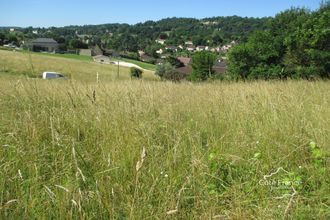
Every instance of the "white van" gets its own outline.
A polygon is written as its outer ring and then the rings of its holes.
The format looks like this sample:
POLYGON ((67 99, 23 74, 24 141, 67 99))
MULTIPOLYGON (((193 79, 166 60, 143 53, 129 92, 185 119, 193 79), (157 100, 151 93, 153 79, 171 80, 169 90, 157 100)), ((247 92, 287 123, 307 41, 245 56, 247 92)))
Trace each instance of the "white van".
POLYGON ((64 78, 64 75, 60 73, 54 72, 43 72, 42 77, 44 79, 53 79, 60 78, 64 78))

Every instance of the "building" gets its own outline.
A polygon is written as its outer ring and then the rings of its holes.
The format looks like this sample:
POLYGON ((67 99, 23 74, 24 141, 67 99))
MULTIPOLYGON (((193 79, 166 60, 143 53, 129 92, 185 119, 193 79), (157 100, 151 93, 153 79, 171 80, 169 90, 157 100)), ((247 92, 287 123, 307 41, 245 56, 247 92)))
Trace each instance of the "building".
POLYGON ((178 51, 176 50, 178 50, 176 46, 167 46, 166 45, 165 50, 176 52, 178 51))
POLYGON ((139 56, 141 56, 145 55, 145 51, 141 50, 138 51, 139 56))
POLYGON ((186 57, 177 57, 177 58, 180 62, 184 64, 184 66, 182 67, 177 68, 176 71, 180 72, 178 73, 185 75, 183 76, 187 76, 191 74, 192 72, 192 65, 191 67, 192 62, 192 58, 186 57))
POLYGON ((161 39, 157 39, 156 41, 155 39, 155 42, 160 44, 163 45, 165 44, 166 40, 161 39))
MULTIPOLYGON (((185 66, 176 69, 178 72, 187 76, 191 74, 193 71, 192 65, 192 60, 191 58, 179 57, 178 58, 179 60, 185 64, 185 66)), ((227 74, 228 67, 227 64, 226 60, 222 59, 218 59, 220 60, 216 60, 216 61, 212 67, 216 74, 227 74)))
POLYGON ((88 44, 90 43, 90 39, 92 38, 92 35, 80 34, 82 35, 77 35, 77 36, 83 43, 88 44))
POLYGON ((155 52, 158 54, 163 54, 164 52, 164 50, 162 49, 160 49, 155 52))
POLYGON ((197 46, 196 49, 198 51, 202 51, 206 50, 206 46, 197 46))
POLYGON ((216 73, 221 74, 226 74, 228 69, 227 62, 225 61, 226 60, 220 59, 216 61, 213 67, 213 69, 216 73))
POLYGON ((149 62, 150 63, 154 61, 155 59, 152 57, 145 54, 144 54, 140 56, 140 60, 144 62, 149 62))
POLYGON ((188 57, 177 57, 177 58, 180 62, 184 64, 184 66, 187 66, 191 64, 192 59, 188 57))
POLYGON ((187 46, 187 50, 190 52, 194 52, 196 49, 196 47, 192 45, 191 46, 187 46))
POLYGON ((41 51, 48 52, 54 52, 57 50, 58 50, 59 45, 54 39, 48 38, 39 38, 34 40, 29 43, 28 44, 28 48, 33 51, 38 52, 43 52, 41 51))

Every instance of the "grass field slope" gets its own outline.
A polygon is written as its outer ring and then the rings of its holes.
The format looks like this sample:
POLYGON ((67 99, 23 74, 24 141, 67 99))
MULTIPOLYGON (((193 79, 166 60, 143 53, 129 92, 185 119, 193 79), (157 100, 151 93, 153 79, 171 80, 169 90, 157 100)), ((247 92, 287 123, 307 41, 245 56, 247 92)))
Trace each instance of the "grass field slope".
POLYGON ((0 87, 0 219, 329 219, 330 191, 329 165, 330 141, 330 85, 328 81, 286 81, 235 83, 218 82, 197 84, 185 83, 175 83, 147 80, 129 80, 127 69, 121 69, 121 80, 112 80, 111 67, 87 62, 48 57, 46 62, 42 56, 1 52, 0 63, 1 70, 0 87), (20 76, 50 69, 70 73, 74 80, 38 80, 20 76), (94 81, 96 72, 100 73, 102 80, 98 83, 94 81))
MULTIPOLYGON (((72 79, 83 82, 95 82, 98 74, 99 76, 99 80, 104 82, 116 80, 117 78, 118 68, 114 65, 109 65, 96 63, 86 56, 71 55, 43 54, 38 53, 18 52, 0 50, 0 77, 40 77, 43 71, 57 71, 62 73, 72 79)), ((120 67, 119 72, 119 79, 130 79, 129 68, 120 67)), ((159 80, 152 71, 145 70, 143 76, 144 79, 153 80, 159 80)))

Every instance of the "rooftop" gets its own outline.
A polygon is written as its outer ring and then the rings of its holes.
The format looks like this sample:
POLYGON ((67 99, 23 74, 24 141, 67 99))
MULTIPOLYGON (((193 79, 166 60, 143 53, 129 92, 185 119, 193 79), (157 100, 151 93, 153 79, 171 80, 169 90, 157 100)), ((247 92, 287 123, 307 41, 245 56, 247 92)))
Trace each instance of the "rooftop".
POLYGON ((50 38, 38 38, 34 40, 33 39, 32 43, 54 43, 52 44, 56 43, 57 45, 57 43, 54 39, 50 38))

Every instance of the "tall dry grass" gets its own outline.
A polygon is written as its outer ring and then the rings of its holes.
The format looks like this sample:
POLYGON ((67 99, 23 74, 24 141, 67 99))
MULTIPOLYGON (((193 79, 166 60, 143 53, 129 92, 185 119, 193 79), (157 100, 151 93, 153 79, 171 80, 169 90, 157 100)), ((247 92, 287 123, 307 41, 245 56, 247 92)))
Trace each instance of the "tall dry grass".
POLYGON ((277 219, 285 218, 300 219, 325 219, 329 218, 329 159, 330 103, 329 82, 309 82, 299 81, 279 82, 180 84, 161 82, 131 81, 119 81, 96 84, 73 81, 50 81, 3 78, 0 83, 0 219, 14 218, 103 219, 277 219), (320 158, 315 156, 310 141, 315 142, 321 153, 320 158))

